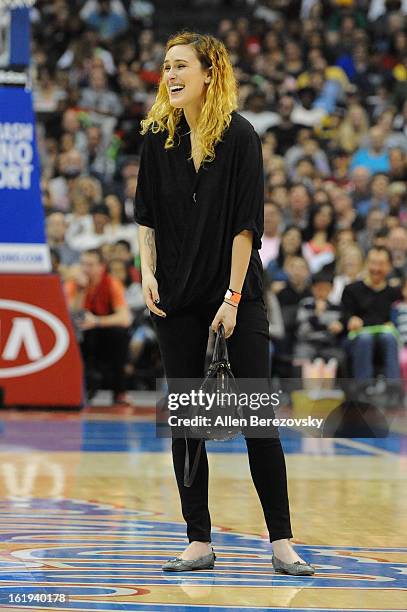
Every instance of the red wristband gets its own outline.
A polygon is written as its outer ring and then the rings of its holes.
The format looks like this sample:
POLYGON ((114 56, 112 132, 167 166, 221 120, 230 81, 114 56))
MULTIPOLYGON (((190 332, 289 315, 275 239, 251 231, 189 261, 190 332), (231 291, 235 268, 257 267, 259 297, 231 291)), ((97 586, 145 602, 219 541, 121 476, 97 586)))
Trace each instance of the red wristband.
POLYGON ((224 298, 231 301, 232 302, 237 305, 238 305, 241 299, 241 293, 236 292, 230 289, 228 289, 225 294, 224 298))

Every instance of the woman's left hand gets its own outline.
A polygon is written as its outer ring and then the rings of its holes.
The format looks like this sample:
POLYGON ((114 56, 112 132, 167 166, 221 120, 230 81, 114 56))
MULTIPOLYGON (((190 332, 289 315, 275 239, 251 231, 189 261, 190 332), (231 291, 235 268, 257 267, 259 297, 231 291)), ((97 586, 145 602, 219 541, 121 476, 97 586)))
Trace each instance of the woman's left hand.
POLYGON ((222 323, 225 331, 225 339, 231 336, 233 332, 236 325, 236 321, 237 313, 238 308, 234 306, 227 303, 223 302, 216 314, 212 322, 211 327, 214 332, 217 332, 220 324, 222 323))

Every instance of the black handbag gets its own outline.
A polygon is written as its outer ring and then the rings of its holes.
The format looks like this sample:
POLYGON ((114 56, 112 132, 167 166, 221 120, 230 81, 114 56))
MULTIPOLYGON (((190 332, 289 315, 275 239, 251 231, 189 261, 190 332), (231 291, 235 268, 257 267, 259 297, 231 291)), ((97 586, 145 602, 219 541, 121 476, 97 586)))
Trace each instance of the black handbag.
POLYGON ((199 442, 192 467, 190 472, 190 460, 187 435, 185 431, 186 449, 184 471, 184 486, 188 487, 192 486, 198 467, 204 439, 222 441, 235 438, 241 432, 240 420, 242 416, 242 411, 238 401, 238 386, 230 366, 223 324, 220 324, 216 337, 212 360, 200 388, 203 393, 214 394, 216 399, 209 412, 204 404, 192 407, 190 413, 191 417, 209 417, 211 421, 201 425, 192 425, 188 428, 194 438, 199 438, 199 442), (229 400, 225 403, 225 399, 229 400))

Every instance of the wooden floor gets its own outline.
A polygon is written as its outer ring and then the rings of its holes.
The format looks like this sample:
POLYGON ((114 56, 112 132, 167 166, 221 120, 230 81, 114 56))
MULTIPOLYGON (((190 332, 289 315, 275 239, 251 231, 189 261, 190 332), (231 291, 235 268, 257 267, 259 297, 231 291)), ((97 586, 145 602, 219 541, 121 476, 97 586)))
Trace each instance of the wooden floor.
POLYGON ((211 514, 213 527, 212 538, 217 557, 215 570, 168 575, 160 570, 162 563, 185 548, 186 539, 173 472, 168 439, 156 439, 151 411, 142 408, 125 412, 94 408, 78 413, 2 412, 0 424, 0 610, 124 610, 141 612, 257 610, 328 611, 407 610, 407 447, 405 434, 400 427, 387 440, 340 440, 306 439, 293 435, 284 437, 295 548, 318 568, 315 576, 298 578, 274 574, 262 512, 250 477, 244 440, 209 444, 211 514))

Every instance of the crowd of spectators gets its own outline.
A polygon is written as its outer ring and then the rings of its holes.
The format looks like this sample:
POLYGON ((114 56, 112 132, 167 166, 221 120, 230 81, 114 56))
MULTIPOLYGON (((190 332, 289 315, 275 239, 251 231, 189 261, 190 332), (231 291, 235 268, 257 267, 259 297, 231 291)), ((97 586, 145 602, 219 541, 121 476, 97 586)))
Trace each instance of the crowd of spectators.
MULTIPOLYGON (((335 358, 341 371, 357 377, 373 376, 379 368, 389 377, 399 376, 399 348, 405 340, 407 303, 403 284, 407 267, 407 2, 399 0, 254 0, 233 2, 194 0, 198 29, 201 15, 214 14, 212 33, 225 41, 239 84, 239 112, 252 123, 263 143, 265 190, 265 230, 261 252, 273 347, 273 369, 280 375, 293 375, 293 364, 318 357, 335 358), (216 21, 216 6, 228 7, 230 16, 216 21), (385 358, 377 360, 376 344, 381 348, 385 358)), ((32 16, 34 34, 33 53, 34 96, 42 170, 42 191, 54 267, 68 283, 83 283, 84 265, 103 263, 110 276, 120 280, 125 289, 122 297, 130 307, 131 330, 127 371, 135 374, 145 346, 154 342, 154 334, 143 316, 138 259, 137 229, 132 219, 141 143, 140 123, 154 99, 164 52, 165 36, 158 37, 158 23, 166 22, 162 5, 151 0, 38 0, 32 16)))

